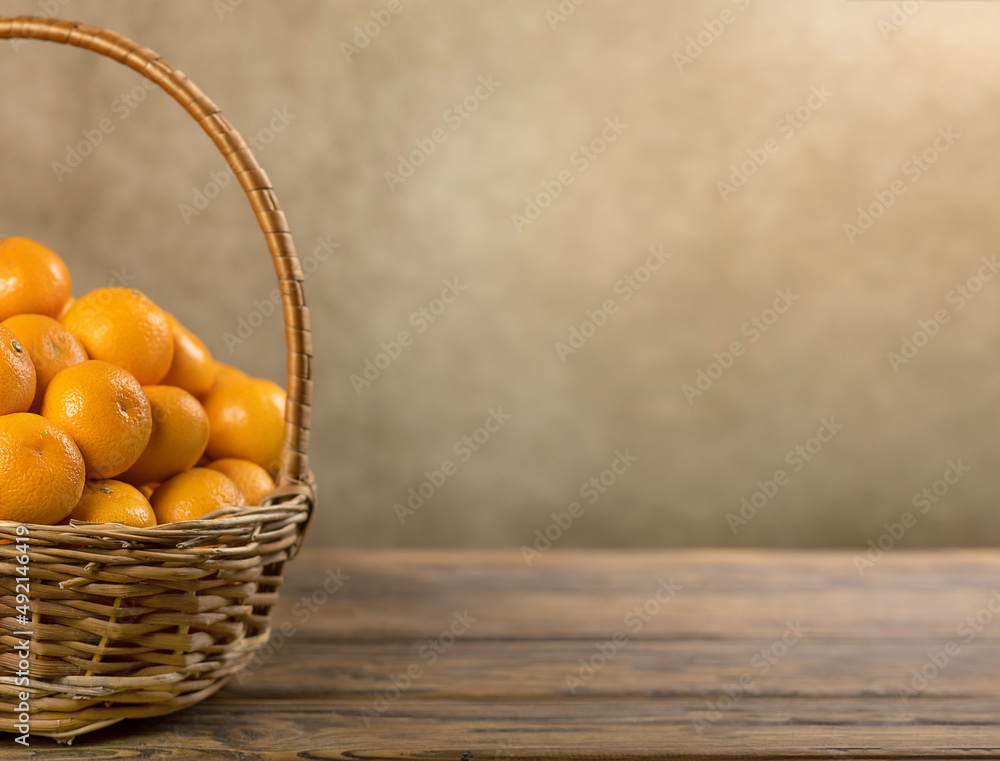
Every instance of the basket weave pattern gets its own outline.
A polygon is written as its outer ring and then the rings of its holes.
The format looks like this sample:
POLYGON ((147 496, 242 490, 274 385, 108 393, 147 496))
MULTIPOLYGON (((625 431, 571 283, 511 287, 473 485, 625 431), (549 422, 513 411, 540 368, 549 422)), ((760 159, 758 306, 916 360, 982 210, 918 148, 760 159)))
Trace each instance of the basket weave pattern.
POLYGON ((199 520, 136 530, 116 524, 26 525, 0 521, 0 730, 20 734, 21 692, 28 692, 30 734, 66 740, 124 719, 168 714, 207 698, 241 669, 269 636, 269 619, 282 579, 283 566, 299 549, 312 516, 315 497, 307 460, 311 382, 311 339, 300 266, 288 225, 268 179, 243 139, 207 96, 156 53, 110 31, 59 19, 0 16, 0 38, 29 38, 67 44, 97 52, 134 69, 169 93, 203 128, 227 160, 246 193, 266 239, 281 286, 288 347, 288 393, 284 441, 277 489, 257 508, 226 508, 199 520), (28 685, 18 675, 27 659, 28 685))

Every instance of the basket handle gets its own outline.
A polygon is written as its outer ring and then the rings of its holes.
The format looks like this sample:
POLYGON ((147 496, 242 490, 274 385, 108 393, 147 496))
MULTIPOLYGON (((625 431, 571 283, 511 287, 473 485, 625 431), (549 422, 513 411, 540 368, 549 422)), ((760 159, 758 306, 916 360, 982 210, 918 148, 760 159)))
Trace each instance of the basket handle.
POLYGON ((300 494, 309 500, 311 510, 315 497, 307 460, 312 390, 311 371, 312 348, 309 315, 304 296, 302 270, 289 229, 268 177, 241 136, 211 100, 182 73, 153 51, 112 31, 62 19, 26 16, 0 16, 0 38, 38 39, 76 46, 107 56, 135 70, 170 94, 202 127, 225 158, 245 191, 266 239, 280 284, 288 349, 288 368, 284 439, 275 497, 300 494))

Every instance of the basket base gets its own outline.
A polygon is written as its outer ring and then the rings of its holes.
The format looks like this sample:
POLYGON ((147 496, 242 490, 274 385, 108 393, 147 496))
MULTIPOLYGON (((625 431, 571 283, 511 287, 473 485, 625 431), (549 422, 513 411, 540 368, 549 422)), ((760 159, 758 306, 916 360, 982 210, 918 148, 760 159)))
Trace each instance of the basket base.
MULTIPOLYGON (((168 715, 185 709, 208 698, 228 683, 233 676, 229 675, 206 688, 160 704, 146 704, 127 707, 120 705, 105 707, 90 707, 81 711, 81 718, 68 718, 65 713, 54 713, 47 716, 47 712, 31 714, 30 737, 46 737, 65 744, 71 744, 76 737, 113 725, 124 719, 149 718, 168 715), (100 714, 113 714, 115 718, 102 718, 100 714)), ((0 732, 21 733, 13 727, 15 720, 5 717, 0 717, 0 732)))

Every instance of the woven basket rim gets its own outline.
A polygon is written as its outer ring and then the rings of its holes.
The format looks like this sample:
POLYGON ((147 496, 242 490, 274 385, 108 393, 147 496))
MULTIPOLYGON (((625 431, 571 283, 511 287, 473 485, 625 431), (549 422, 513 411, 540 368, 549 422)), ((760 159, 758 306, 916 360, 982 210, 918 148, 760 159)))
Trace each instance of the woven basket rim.
POLYGON ((68 533, 85 533, 87 528, 99 526, 122 526, 132 532, 148 532, 151 536, 160 533, 185 533, 186 529, 198 530, 221 525, 227 528, 238 526, 250 522, 256 522, 273 515, 277 517, 293 508, 308 505, 308 497, 303 496, 274 505, 256 506, 228 506, 220 508, 197 519, 159 524, 152 527, 133 527, 113 522, 89 522, 73 519, 70 524, 40 524, 22 521, 0 520, 0 534, 5 528, 23 526, 29 529, 64 530, 68 533))
POLYGON ((34 551, 50 552, 60 549, 86 551, 102 545, 116 545, 127 550, 160 550, 168 548, 185 551, 198 556, 222 556, 233 553, 242 554, 246 552, 246 545, 230 546, 226 539, 253 538, 265 524, 278 522, 282 524, 295 523, 304 524, 290 557, 296 556, 304 540, 305 530, 312 518, 312 504, 305 495, 274 505, 240 507, 226 506, 194 520, 180 521, 149 527, 133 527, 118 523, 73 521, 69 524, 38 524, 0 520, 0 536, 9 542, 0 545, 0 556, 18 554, 17 544, 27 545, 28 556, 34 551))

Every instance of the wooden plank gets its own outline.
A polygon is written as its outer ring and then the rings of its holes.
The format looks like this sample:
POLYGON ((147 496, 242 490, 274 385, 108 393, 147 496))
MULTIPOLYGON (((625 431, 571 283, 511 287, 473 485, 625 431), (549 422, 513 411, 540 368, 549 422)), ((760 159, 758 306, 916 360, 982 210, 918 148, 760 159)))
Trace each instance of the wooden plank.
POLYGON ((422 641, 338 642, 333 645, 319 641, 289 639, 269 659, 256 661, 221 693, 234 699, 347 698, 375 700, 416 665, 421 674, 405 692, 411 698, 462 700, 501 699, 570 699, 573 695, 606 697, 653 698, 663 696, 717 699, 746 675, 753 680, 746 692, 760 696, 798 696, 817 699, 855 695, 898 697, 901 690, 920 688, 921 697, 998 697, 997 675, 1000 670, 1000 641, 984 640, 967 643, 927 685, 912 685, 912 671, 928 664, 928 653, 940 654, 943 642, 855 642, 802 640, 773 662, 772 641, 747 642, 705 641, 637 641, 618 648, 606 659, 593 642, 458 640, 442 654, 423 649, 422 641))
MULTIPOLYGON (((415 552, 307 551, 288 566, 269 656, 204 704, 171 716, 120 724, 77 739, 71 749, 33 737, 32 757, 46 759, 284 759, 685 758, 724 759, 887 758, 1000 758, 1000 621, 994 622, 990 602, 1000 611, 1000 552, 892 552, 861 576, 850 553, 727 551, 547 553, 529 567, 517 550, 480 552, 415 552), (955 651, 917 694, 902 698, 915 670, 931 666, 949 644, 955 651), (661 580, 673 579, 681 588, 638 619, 627 616, 653 599, 661 580), (457 615, 474 618, 459 635, 446 636, 457 615), (791 621, 803 631, 776 654, 791 621), (984 614, 971 640, 960 628, 984 614), (618 632, 613 657, 598 649, 618 632), (599 665, 591 674, 579 660, 599 665)), ((9 737, 0 741, 0 759, 27 757, 9 737)))
MULTIPOLYGON (((699 725, 694 722, 706 714, 673 697, 656 700, 579 700, 570 713, 561 701, 438 701, 399 699, 383 715, 367 716, 357 701, 229 701, 221 696, 192 711, 145 721, 142 753, 172 761, 237 757, 234 751, 243 750, 255 761, 279 759, 434 759, 635 758, 717 759, 864 758, 995 758, 1000 742, 996 702, 939 699, 905 707, 897 699, 872 699, 862 709, 855 698, 820 700, 743 698, 715 724, 699 725)), ((80 737, 72 752, 43 758, 83 759, 85 750, 99 751, 99 758, 129 758, 138 738, 118 724, 102 731, 103 741, 94 749, 80 737)))
MULTIPOLYGON (((340 638, 433 637, 457 612, 466 610, 478 620, 467 638, 595 639, 627 628, 625 617, 655 592, 661 580, 673 578, 683 589, 632 637, 646 639, 769 637, 780 631, 786 620, 800 618, 815 636, 848 638, 859 637, 934 638, 954 636, 956 626, 982 608, 1000 586, 1000 553, 981 551, 938 553, 891 553, 861 577, 848 553, 729 551, 681 551, 666 553, 547 553, 529 568, 516 550, 481 552, 306 553, 292 564, 277 613, 301 635, 340 638), (336 593, 327 597, 322 583, 339 570, 347 579, 336 593)), ((1000 625, 982 632, 985 637, 1000 637, 1000 625)))
POLYGON ((857 553, 838 551, 711 549, 656 551, 600 551, 554 550, 527 564, 516 549, 447 551, 407 550, 378 551, 305 549, 290 565, 286 585, 293 592, 312 588, 311 581, 338 567, 357 571, 354 587, 411 588, 428 586, 541 587, 552 589, 643 589, 665 573, 686 571, 703 589, 783 593, 786 588, 824 590, 832 585, 869 588, 874 577, 878 587, 939 589, 959 585, 1000 582, 1000 552, 992 550, 891 551, 860 576, 852 559, 857 553))

